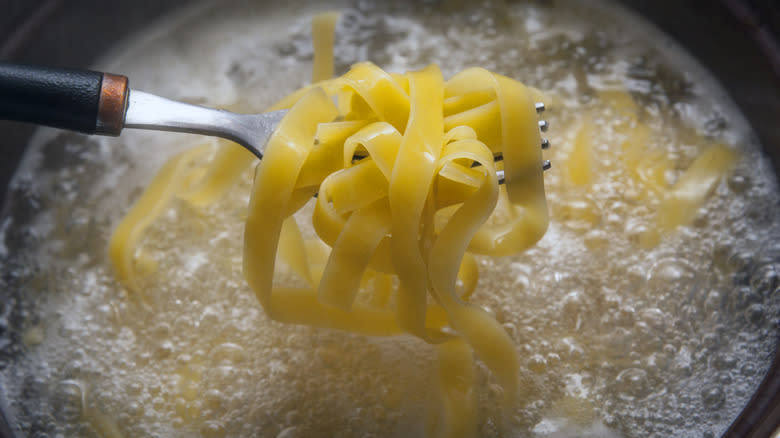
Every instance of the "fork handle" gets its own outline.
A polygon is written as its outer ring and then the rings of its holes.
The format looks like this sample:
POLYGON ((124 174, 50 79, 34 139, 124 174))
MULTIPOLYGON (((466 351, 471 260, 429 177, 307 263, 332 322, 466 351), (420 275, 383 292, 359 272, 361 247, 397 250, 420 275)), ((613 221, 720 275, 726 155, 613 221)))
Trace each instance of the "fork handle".
POLYGON ((118 136, 123 128, 128 96, 128 79, 124 76, 85 70, 58 68, 0 62, 0 119, 28 122, 87 133, 118 136))

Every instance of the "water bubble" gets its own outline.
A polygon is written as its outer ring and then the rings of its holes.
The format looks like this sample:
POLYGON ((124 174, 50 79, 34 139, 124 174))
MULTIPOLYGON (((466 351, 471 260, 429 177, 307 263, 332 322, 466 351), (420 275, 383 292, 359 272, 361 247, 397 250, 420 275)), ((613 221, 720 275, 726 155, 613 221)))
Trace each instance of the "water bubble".
POLYGON ((561 354, 561 356, 569 360, 578 360, 582 358, 585 353, 583 349, 575 339, 571 337, 565 337, 558 342, 557 346, 558 350, 561 354))
POLYGON ((301 436, 302 436, 299 432, 299 428, 295 426, 294 426, 283 429, 276 437, 277 438, 297 438, 301 436))
POLYGON ((158 397, 153 398, 151 401, 151 405, 155 410, 162 413, 166 405, 166 402, 164 398, 158 396, 158 397))
POLYGON ((754 376, 759 371, 756 369, 756 365, 750 362, 743 363, 739 370, 742 375, 746 377, 754 376))
POLYGON ((704 309, 707 314, 712 314, 720 311, 723 309, 729 295, 724 289, 717 288, 710 291, 705 299, 704 304, 704 309))
POLYGON ((660 239, 660 234, 656 228, 645 220, 643 219, 632 219, 626 222, 624 232, 628 239, 632 244, 641 248, 649 249, 657 245, 660 239))
POLYGON ((593 251, 606 248, 610 242, 609 234, 602 230, 596 229, 588 231, 583 240, 586 246, 589 250, 593 251))
POLYGON ((745 312, 745 319, 750 323, 756 326, 762 324, 765 318, 767 311, 765 306, 759 303, 755 303, 750 305, 749 305, 745 312))
POLYGON ((720 336, 716 333, 706 333, 702 338, 702 343, 706 348, 711 349, 716 348, 720 346, 720 336))
POLYGON ((761 298, 755 291, 748 286, 738 286, 732 290, 732 292, 730 296, 731 308, 737 311, 743 310, 751 304, 760 302, 761 298))
POLYGON ((729 257, 726 264, 729 271, 733 272, 733 278, 734 284, 740 285, 744 285, 748 284, 749 276, 749 268, 753 261, 753 255, 751 252, 741 251, 734 251, 729 257))
POLYGON ((153 339, 162 341, 169 340, 171 336, 171 329, 170 325, 164 322, 160 322, 150 329, 149 336, 153 339))
POLYGON ((635 368, 630 368, 620 372, 617 377, 616 382, 619 393, 624 397, 631 398, 645 398, 650 392, 650 387, 646 370, 635 368))
POLYGON ((719 408, 724 405, 726 397, 724 391, 718 386, 712 386, 702 390, 701 395, 705 408, 712 410, 715 410, 719 408))
POLYGON ((590 199, 583 197, 577 197, 563 200, 553 208, 553 214, 567 228, 578 233, 583 233, 591 229, 601 221, 601 212, 597 205, 590 199))
POLYGON ((226 363, 228 364, 241 362, 246 359, 246 353, 243 347, 237 344, 227 342, 229 343, 223 343, 215 347, 210 351, 209 356, 215 363, 226 363))
POLYGON ((635 322, 636 318, 636 311, 634 307, 630 306, 623 306, 618 309, 616 316, 616 321, 617 325, 626 326, 633 326, 635 322))
POLYGON ((131 381, 125 385, 126 392, 131 395, 137 395, 141 394, 144 388, 144 383, 141 381, 137 380, 133 380, 131 381))
POLYGON ((746 175, 736 172, 727 179, 728 187, 732 190, 737 193, 742 193, 750 187, 751 183, 750 176, 746 175))
POLYGON ((674 295, 679 295, 687 292, 692 286, 696 284, 697 273, 687 261, 681 258, 672 257, 668 257, 660 260, 653 265, 648 273, 647 282, 647 286, 649 290, 657 293, 668 293, 674 295))
POLYGON ((687 346, 682 346, 675 357, 673 364, 673 369, 675 373, 681 376, 690 376, 693 370, 692 365, 692 356, 690 351, 687 346))
POLYGON ((763 296, 769 296, 780 284, 780 274, 778 267, 775 263, 768 263, 759 266, 754 270, 750 278, 750 288, 763 296))
POLYGON ((226 434, 225 428, 222 423, 213 420, 209 420, 204 423, 200 430, 201 435, 205 438, 223 438, 226 434))
POLYGON ((221 412, 224 407, 226 399, 223 393, 216 389, 209 389, 204 392, 202 396, 203 407, 211 410, 217 412, 221 412))
POLYGON ((527 366, 532 371, 538 374, 542 373, 546 370, 547 366, 547 361, 543 356, 539 354, 535 354, 529 358, 527 366))
POLYGON ((174 349, 173 343, 170 341, 164 341, 155 348, 153 357, 158 360, 164 359, 168 357, 173 353, 174 349))
POLYGON ((499 399, 503 397, 504 392, 505 392, 503 387, 497 384, 492 383, 488 385, 488 394, 490 394, 490 397, 495 399, 499 399))
POLYGON ((673 412, 668 415, 662 418, 662 421, 664 421, 668 424, 680 426, 685 422, 685 419, 681 413, 677 412, 673 412))
POLYGON ((192 317, 186 314, 177 317, 174 321, 172 329, 173 333, 179 334, 186 333, 190 333, 195 324, 192 317))
POLYGON ((603 417, 603 421, 606 426, 613 429, 617 429, 620 425, 620 424, 616 416, 614 415, 609 414, 605 414, 603 417))
POLYGON ((605 310, 617 309, 620 305, 621 297, 616 293, 612 291, 603 294, 599 302, 600 306, 605 310))
POLYGON ((565 322, 572 326, 576 325, 578 322, 580 313, 585 309, 585 305, 584 292, 577 290, 568 293, 562 300, 562 317, 565 322))
POLYGON ((135 401, 131 401, 125 406, 125 411, 122 415, 126 416, 126 419, 133 417, 137 418, 142 416, 145 410, 144 405, 141 403, 135 401))
POLYGON ((22 339, 23 344, 28 347, 34 346, 42 343, 45 339, 46 335, 45 328, 39 325, 35 325, 24 332, 22 339))
POLYGON ((730 370, 735 368, 738 362, 737 358, 733 355, 724 353, 715 355, 712 359, 712 367, 717 370, 730 370))
POLYGON ((207 329, 216 328, 220 321, 223 317, 223 312, 221 312, 214 306, 206 306, 201 313, 200 316, 199 326, 207 329))
POLYGON ((65 380, 58 383, 52 402, 53 406, 53 413, 56 419, 63 422, 70 423, 77 422, 81 415, 83 400, 84 396, 81 383, 73 380, 65 380))
POLYGON ((633 338, 632 334, 627 328, 617 327, 610 334, 606 336, 605 343, 608 349, 609 355, 615 358, 620 358, 628 356, 632 352, 633 338))
POLYGON ((721 372, 716 375, 716 376, 715 380, 719 383, 725 385, 727 385, 733 382, 733 378, 729 372, 721 372))
POLYGON ((734 251, 733 243, 726 241, 722 241, 716 243, 713 249, 712 254, 712 259, 716 266, 722 269, 728 269, 728 260, 730 256, 734 251))
POLYGON ((656 330, 661 330, 665 327, 666 323, 667 316, 660 309, 656 308, 645 308, 640 313, 640 318, 645 322, 651 327, 656 330))
POLYGON ((668 367, 669 361, 666 355, 660 353, 654 352, 647 356, 642 362, 643 368, 649 371, 656 372, 660 372, 668 367))

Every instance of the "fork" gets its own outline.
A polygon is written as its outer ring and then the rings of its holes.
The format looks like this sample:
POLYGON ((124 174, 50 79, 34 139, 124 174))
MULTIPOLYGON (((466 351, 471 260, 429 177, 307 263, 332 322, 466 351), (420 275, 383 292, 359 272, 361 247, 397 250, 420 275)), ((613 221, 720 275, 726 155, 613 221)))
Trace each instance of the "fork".
MULTIPOLYGON (((282 110, 258 114, 243 114, 180 102, 129 88, 129 78, 121 75, 85 70, 59 68, 0 62, 0 119, 28 122, 90 134, 117 136, 126 128, 180 132, 220 137, 234 141, 248 150, 258 158, 262 158, 265 144, 288 110, 282 110)), ((541 130, 546 131, 548 127, 547 121, 538 121, 541 130)), ((536 103, 536 112, 541 113, 545 108, 543 103, 536 103)), ((497 170, 499 181, 504 182, 504 170, 497 170)), ((541 147, 546 150, 549 146, 549 141, 543 138, 541 147)), ((550 162, 546 159, 542 164, 544 171, 550 168, 550 162)), ((498 161, 503 158, 499 155, 494 158, 498 161)))

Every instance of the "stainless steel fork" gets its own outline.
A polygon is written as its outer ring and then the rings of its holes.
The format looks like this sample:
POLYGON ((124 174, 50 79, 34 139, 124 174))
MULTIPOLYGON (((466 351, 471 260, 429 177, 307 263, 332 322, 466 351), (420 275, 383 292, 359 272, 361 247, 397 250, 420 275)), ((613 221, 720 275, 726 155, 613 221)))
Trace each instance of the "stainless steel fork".
MULTIPOLYGON (((261 159, 267 141, 287 111, 283 110, 258 114, 242 114, 175 101, 140 91, 131 89, 127 76, 92 71, 56 68, 0 62, 0 119, 28 122, 92 134, 118 136, 124 128, 170 131, 220 137, 235 141, 261 159)), ((541 131, 547 131, 547 121, 539 121, 541 131)), ((544 112, 544 104, 536 103, 537 112, 544 112)), ((497 170, 499 181, 504 182, 503 170, 497 170)), ((545 160, 542 164, 544 170, 550 169, 550 162, 545 160)), ((545 138, 540 146, 545 149, 549 146, 549 141, 545 138)))
POLYGON ((190 133, 221 137, 234 141, 247 149, 259 158, 269 137, 285 114, 286 110, 257 114, 241 114, 179 102, 129 88, 129 82, 126 76, 84 70, 66 69, 8 63, 0 62, 0 119, 28 122, 92 134, 118 136, 124 128, 132 128, 190 133))

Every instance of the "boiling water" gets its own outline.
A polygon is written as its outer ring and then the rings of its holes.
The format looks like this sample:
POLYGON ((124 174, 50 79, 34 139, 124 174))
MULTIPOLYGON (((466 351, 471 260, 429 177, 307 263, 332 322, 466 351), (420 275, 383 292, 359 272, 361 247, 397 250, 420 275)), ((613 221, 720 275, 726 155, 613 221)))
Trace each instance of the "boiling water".
MULTIPOLYGON (((548 91, 552 170, 545 174, 552 220, 548 233, 533 249, 516 257, 480 260, 482 277, 473 301, 492 311, 514 339, 522 362, 520 398, 509 418, 497 414, 501 389, 480 364, 480 436, 714 436, 722 433, 748 399, 768 367, 778 332, 780 246, 775 179, 743 119, 715 83, 662 35, 612 6, 588 9, 570 2, 445 2, 435 7, 366 2, 331 6, 345 10, 337 30, 336 71, 341 74, 354 62, 370 60, 393 72, 438 63, 447 77, 468 66, 483 66, 548 91), (660 198, 629 177, 615 152, 623 141, 620 114, 608 100, 609 90, 627 89, 641 108, 640 120, 657 133, 649 145, 676 163, 665 177, 672 183, 709 142, 723 142, 740 150, 743 158, 720 184, 692 223, 649 243, 660 198), (573 144, 587 126, 592 127, 594 177, 589 189, 575 188, 565 179, 573 144)), ((268 436, 273 437, 422 436, 428 406, 436 401, 434 348, 409 337, 379 339, 270 322, 241 275, 242 230, 251 179, 249 172, 226 198, 203 213, 177 202, 152 227, 140 246, 157 269, 144 280, 144 298, 129 293, 115 281, 106 259, 106 244, 113 228, 167 156, 210 139, 175 134, 126 132, 118 139, 95 138, 40 129, 11 188, 11 213, 0 222, 3 303, 0 313, 2 385, 18 429, 28 436, 268 436)), ((195 9, 149 30, 96 67, 129 75, 132 87, 198 103, 256 112, 307 82, 312 54, 308 19, 326 6, 290 1, 272 8, 240 3, 195 9)))

